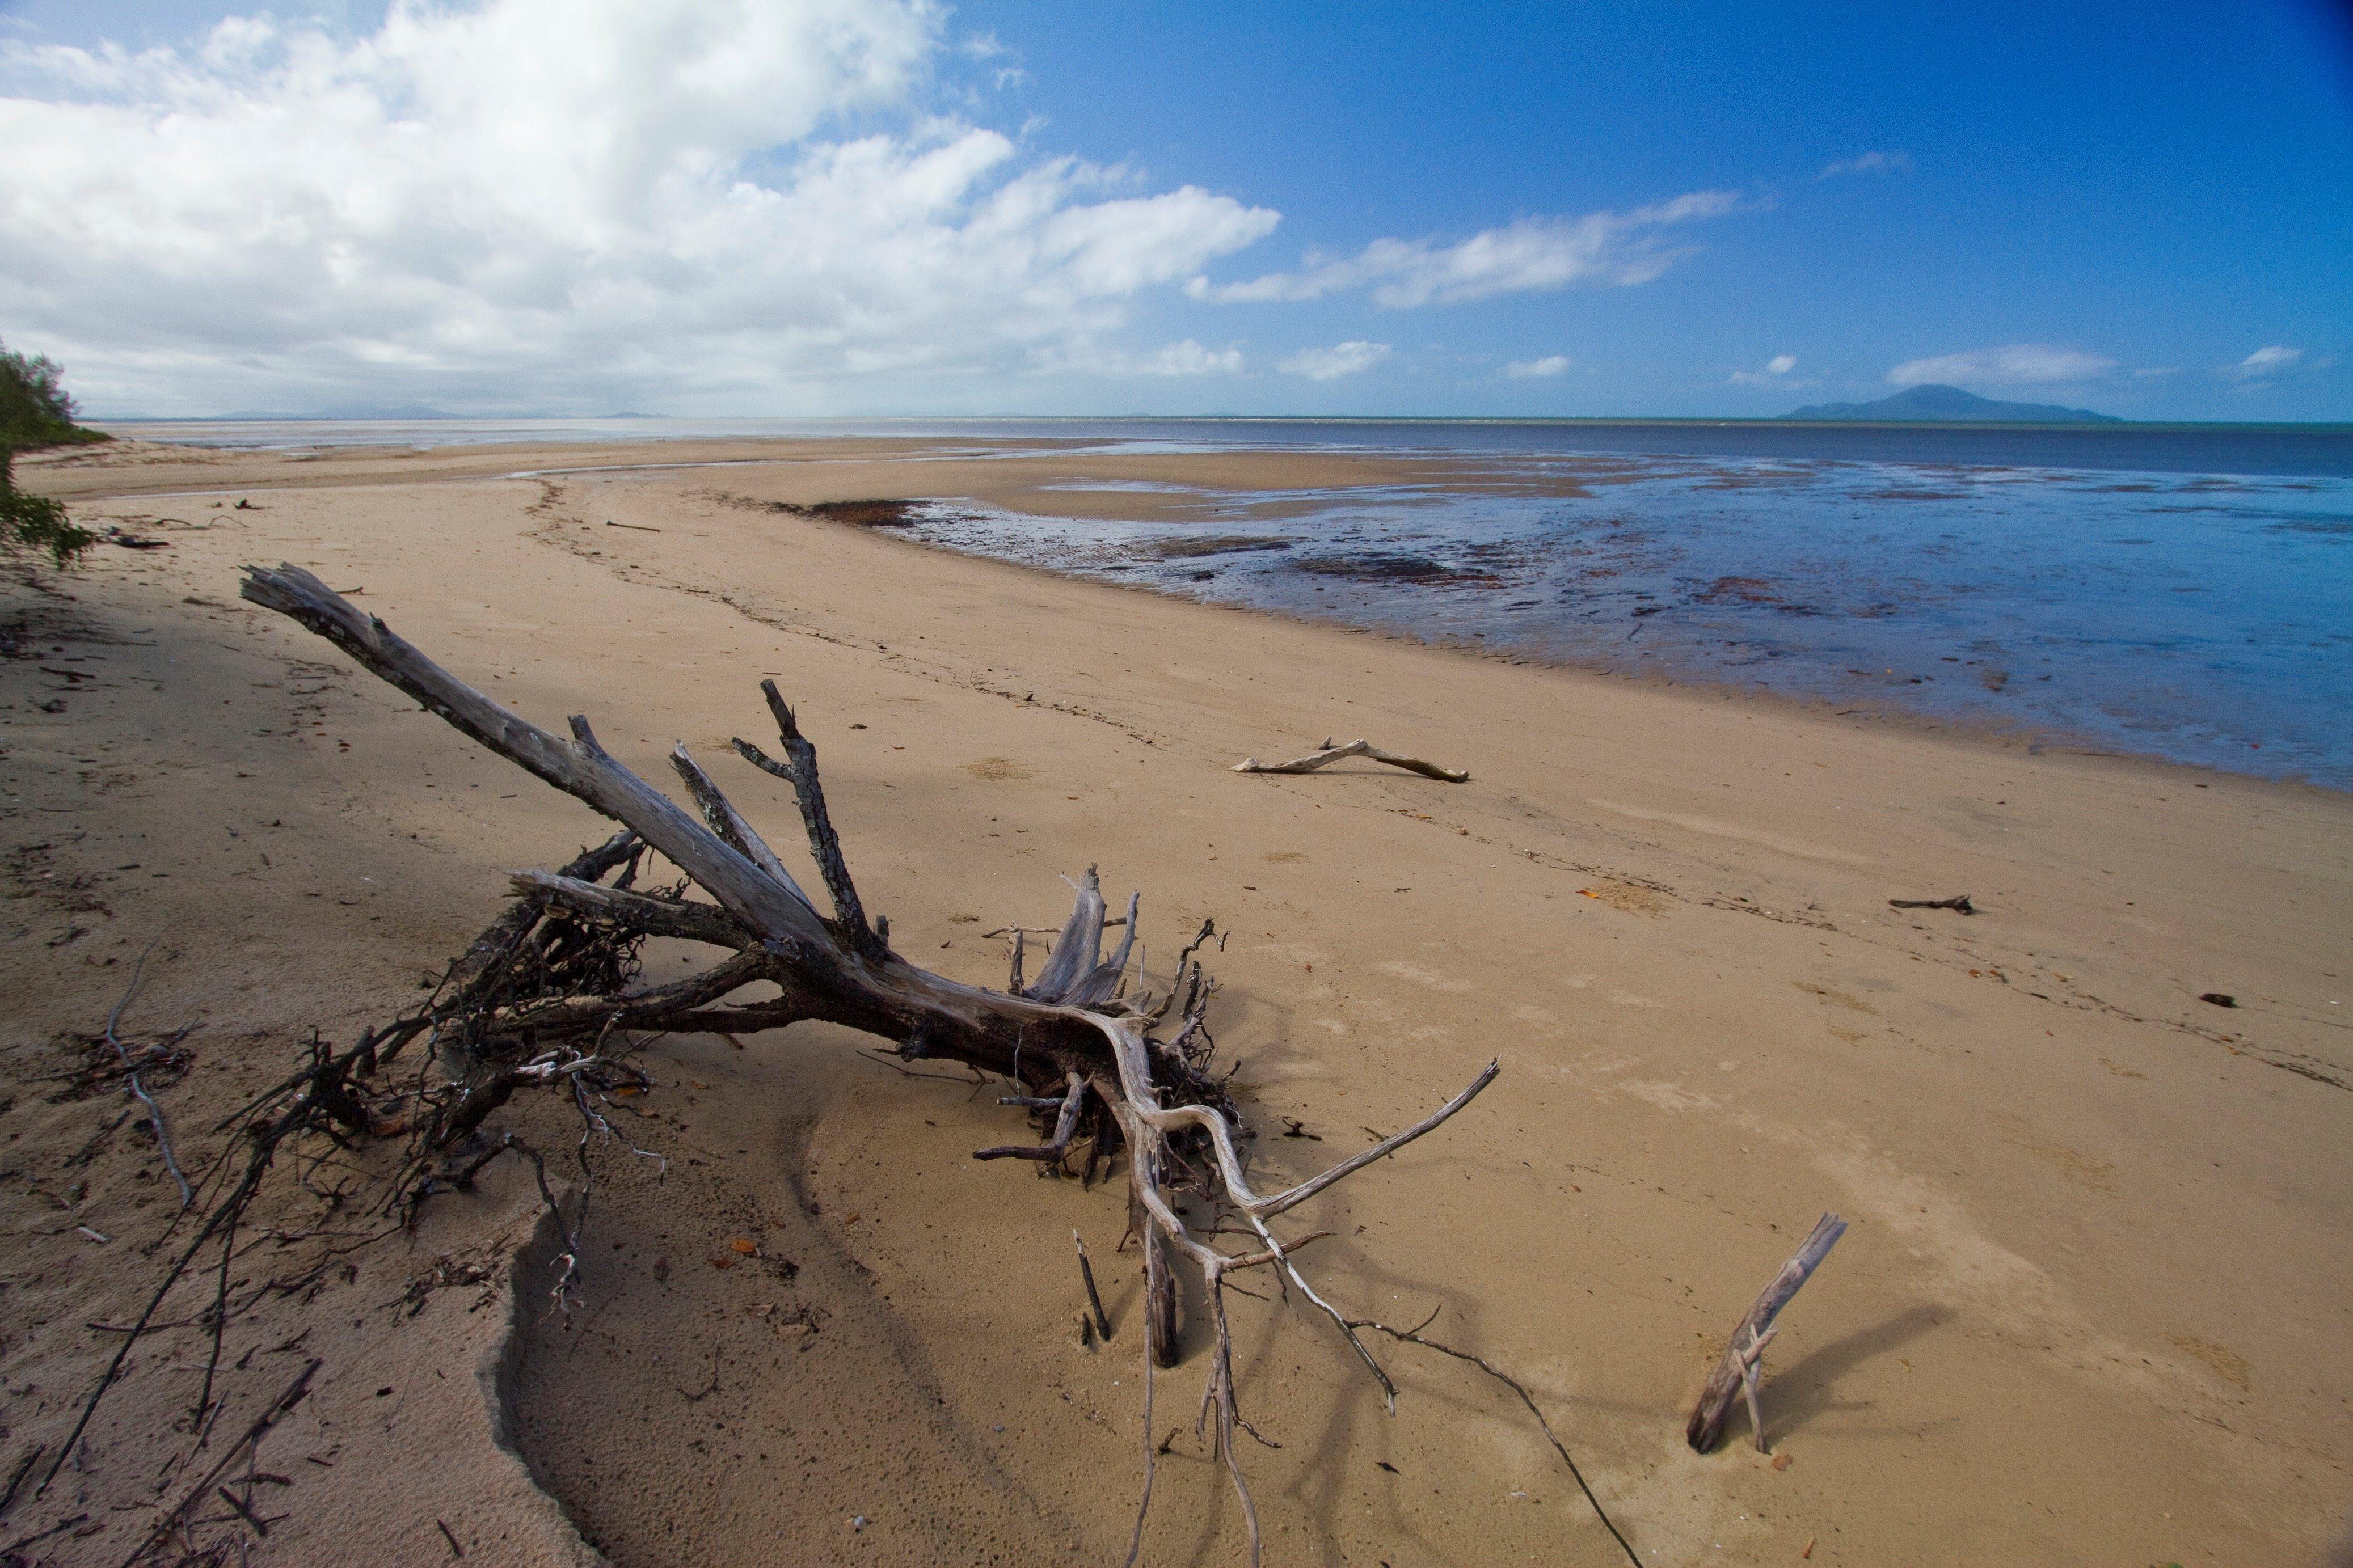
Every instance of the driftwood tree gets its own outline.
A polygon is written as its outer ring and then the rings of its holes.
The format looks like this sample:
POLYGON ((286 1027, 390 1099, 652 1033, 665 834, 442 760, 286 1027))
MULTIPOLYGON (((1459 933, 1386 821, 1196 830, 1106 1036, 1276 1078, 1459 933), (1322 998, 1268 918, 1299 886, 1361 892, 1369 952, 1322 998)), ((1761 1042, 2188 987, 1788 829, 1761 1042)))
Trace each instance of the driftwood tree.
MULTIPOLYGON (((482 745, 622 825, 625 833, 562 873, 517 873, 515 936, 534 922, 702 942, 726 955, 685 981, 632 990, 634 963, 599 963, 582 971, 576 990, 539 983, 523 991, 457 987, 458 1005, 432 1016, 433 1030, 529 1047, 442 1100, 427 1144, 464 1173, 486 1159, 477 1134, 489 1111, 523 1083, 579 1084, 617 1069, 600 1045, 616 1030, 742 1033, 820 1019, 881 1037, 907 1058, 946 1058, 1009 1079, 1045 1134, 1040 1143, 984 1149, 977 1155, 1060 1162, 1084 1135, 1091 1156, 1124 1152, 1132 1230, 1141 1239, 1145 1276, 1144 1485, 1131 1563, 1152 1495, 1153 1370, 1179 1357, 1177 1267, 1200 1270, 1212 1335, 1201 1418, 1233 1481, 1257 1560, 1259 1526, 1234 1446, 1237 1428, 1257 1435, 1239 1410, 1222 1284, 1233 1271, 1269 1267, 1343 1335, 1394 1406, 1395 1385, 1352 1323, 1308 1283, 1271 1222, 1460 1111, 1497 1076, 1493 1061, 1458 1095, 1419 1123, 1286 1190, 1261 1194, 1250 1184, 1241 1143, 1250 1135, 1211 1064, 1205 1013, 1213 989, 1190 945, 1157 1001, 1130 977, 1138 900, 1132 895, 1117 949, 1102 952, 1108 911, 1092 868, 1077 884, 1076 904, 1039 974, 1025 982, 1018 940, 1006 991, 972 986, 921 969, 891 950, 887 921, 868 918, 829 817, 813 749, 772 682, 762 686, 780 735, 782 760, 739 738, 736 752, 792 786, 831 912, 823 911, 682 745, 670 755, 701 820, 607 754, 583 717, 572 717, 568 740, 535 726, 459 679, 307 571, 248 567, 242 596, 302 624, 482 745), (641 849, 657 851, 688 879, 673 890, 641 890, 631 884, 641 849), (1211 1243, 1238 1218, 1257 1239, 1255 1250, 1228 1253, 1211 1243), (1188 1189, 1208 1216, 1189 1225, 1177 1206, 1188 1189), (740 994, 760 981, 778 994, 747 999, 740 994)), ((499 946, 497 926, 477 949, 499 946)))

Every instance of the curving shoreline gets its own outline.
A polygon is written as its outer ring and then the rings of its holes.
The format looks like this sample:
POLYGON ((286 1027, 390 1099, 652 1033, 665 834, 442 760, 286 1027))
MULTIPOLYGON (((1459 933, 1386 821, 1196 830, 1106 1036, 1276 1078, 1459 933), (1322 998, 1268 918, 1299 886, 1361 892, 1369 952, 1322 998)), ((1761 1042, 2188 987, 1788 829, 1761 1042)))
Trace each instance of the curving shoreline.
MULTIPOLYGON (((1426 1139, 1328 1214, 1335 1288, 1364 1305, 1443 1306, 1455 1332, 1530 1384, 1645 1554, 1780 1563, 1812 1535, 1851 1560, 2298 1559, 2336 1527, 2348 1452, 2331 1393, 2353 1380, 2337 1286, 2348 1248, 2340 932, 2353 923, 2353 805, 2339 794, 2125 759, 2062 755, 1490 658, 1075 580, 723 502, 705 476, 662 470, 508 480, 512 454, 206 458, 136 454, 120 469, 59 469, 91 519, 157 513, 114 487, 248 489, 259 510, 196 515, 16 608, 57 617, 42 659, 0 662, 8 714, 10 1083, 20 1169, 80 1148, 99 1110, 24 1087, 121 994, 121 952, 169 930, 131 1026, 199 1013, 197 1070, 168 1092, 175 1127, 205 1127, 316 1026, 347 1040, 479 929, 514 867, 560 860, 599 825, 233 600, 240 563, 294 559, 534 718, 586 710, 615 753, 649 771, 675 739, 706 752, 758 718, 757 679, 773 674, 803 713, 868 899, 944 973, 995 984, 1005 954, 978 932, 1058 914, 1064 870, 1139 888, 1155 965, 1208 913, 1231 928, 1219 1026, 1260 1122, 1293 1116, 1332 1146, 1397 1126, 1500 1048, 1505 1072, 1461 1135, 1426 1139), (1725 1326, 1821 1208, 1856 1227, 1787 1320, 1764 1395, 1790 1469, 1681 1448, 1681 1418, 1725 1326), (1468 785, 1338 768, 1305 778, 1239 778, 1228 765, 1335 731, 1469 767, 1468 785), (1897 911, 1886 900, 1965 891, 1983 912, 1897 911), (69 883, 111 911, 67 910, 69 883)), ((852 1037, 797 1028, 777 1040, 662 1042, 649 1124, 681 1174, 601 1168, 586 1313, 535 1325, 529 1354, 612 1362, 611 1403, 567 1411, 564 1380, 521 1378, 533 1468, 614 1563, 862 1556, 930 1561, 945 1529, 1022 1562, 1119 1554, 1136 1481, 1133 1360, 1077 1343, 1068 1232, 1087 1232, 1115 1322, 1134 1310, 1115 1199, 970 1162, 1012 1113, 855 1057, 852 1037)), ((464 1540, 502 1520, 512 1561, 559 1560, 497 1468, 490 1412, 435 1402, 493 1316, 472 1288, 403 1292, 448 1258, 489 1260, 536 1223, 527 1174, 480 1199, 435 1200, 429 1234, 354 1252, 357 1277, 238 1329, 263 1351, 319 1322, 322 1421, 266 1463, 298 1474, 271 1541, 294 1562, 448 1560, 411 1488, 480 1463, 485 1480, 443 1515, 464 1540)), ((1541 1441, 1445 1370, 1405 1363, 1393 1422, 1331 1345, 1271 1331, 1273 1303, 1245 1323, 1246 1404, 1285 1447, 1252 1461, 1271 1537, 1353 1557, 1405 1530, 1451 1561, 1609 1560, 1541 1441)), ((724 489, 785 503, 979 491, 1022 502, 1075 477, 1174 483, 1208 459, 1053 455, 979 461, 849 447, 729 473, 724 489)), ((40 1287, 8 1293, 0 1373, 65 1395, 138 1268, 27 1203, 11 1237, 40 1287)), ((179 1389, 144 1373, 100 1418, 89 1484, 100 1502, 164 1458, 179 1389)), ((1230 1560, 1239 1534, 1218 1475, 1180 1435, 1163 1470, 1166 1554, 1230 1560)), ((72 1218, 132 1239, 154 1225, 132 1141, 101 1147, 72 1218)), ((526 1129, 567 1151, 577 1121, 520 1106, 526 1129)), ((1262 1136, 1255 1157, 1280 1172, 1323 1152, 1262 1136)), ((766 819, 792 807, 752 780, 738 798, 766 819)), ((1250 483, 1283 460, 1254 456, 1218 472, 1250 483)), ((36 1398, 16 1431, 37 1439, 57 1410, 36 1398)))

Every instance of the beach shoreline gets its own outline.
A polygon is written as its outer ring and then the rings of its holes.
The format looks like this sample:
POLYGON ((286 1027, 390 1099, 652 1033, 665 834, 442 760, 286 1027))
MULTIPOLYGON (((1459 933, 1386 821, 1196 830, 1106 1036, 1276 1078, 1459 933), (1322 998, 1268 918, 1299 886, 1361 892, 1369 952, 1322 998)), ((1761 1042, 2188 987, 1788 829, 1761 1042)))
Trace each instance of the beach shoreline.
MULTIPOLYGON (((1525 491, 1526 476, 1460 453, 1400 455, 1261 449, 1210 454, 1108 453, 1082 441, 1046 437, 997 444, 986 455, 931 437, 682 439, 601 448, 586 442, 490 445, 411 450, 365 447, 301 450, 195 448, 143 441, 100 448, 36 455, 26 469, 29 487, 59 497, 206 500, 275 488, 471 481, 487 479, 588 480, 773 470, 784 492, 826 500, 868 499, 867 480, 875 499, 986 505, 1039 516, 1198 525, 1198 500, 1047 482, 1039 470, 1105 481, 1195 487, 1212 495, 1408 484, 1525 491), (838 469, 838 492, 798 483, 808 464, 838 469), (177 488, 200 476, 228 480, 215 488, 177 488), (160 477, 121 482, 140 468, 161 468, 160 477)), ((2048 721, 1924 708, 1865 690, 1816 695, 1686 667, 1669 670, 1395 624, 1366 625, 1295 606, 1253 605, 1244 611, 1497 662, 1535 665, 1655 689, 1684 689, 1830 721, 1845 720, 2007 750, 2108 758, 2343 795, 2349 786, 2300 773, 2269 773, 2137 748, 2048 721)), ((1176 587, 1086 574, 1095 584, 1195 603, 1212 602, 1176 587)), ((929 541, 929 546, 1066 579, 1078 575, 929 541)), ((1567 464, 1546 481, 1564 494, 1577 493, 1579 478, 1567 464)), ((754 510, 772 504, 758 495, 736 498, 754 510)))
MULTIPOLYGON (((2348 1487, 2347 1037, 2342 931, 2353 928, 2353 800, 2337 791, 1976 735, 1937 721, 1844 719, 1781 700, 1539 664, 1069 577, 745 505, 901 495, 1033 498, 1072 476, 1262 478, 1276 458, 959 457, 933 447, 807 443, 726 480, 657 465, 506 479, 538 450, 197 455, 138 447, 20 465, 25 484, 168 542, 8 592, 43 657, 6 659, 12 1089, 54 1068, 121 994, 130 957, 164 931, 137 1024, 197 1013, 196 1063, 164 1102, 192 1130, 319 1029, 348 1041, 495 912, 507 869, 561 861, 601 826, 233 594, 239 565, 292 560, 534 720, 586 710, 609 749, 650 778, 674 740, 709 759, 761 721, 756 680, 775 677, 818 745, 853 869, 906 952, 959 979, 1002 984, 996 925, 1058 921, 1062 872, 1141 888, 1151 965, 1208 914, 1230 931, 1219 1020, 1268 1167, 1300 1170, 1416 1119, 1498 1053, 1505 1074, 1472 1113, 1323 1201, 1330 1289, 1366 1310, 1423 1313, 1530 1384, 1645 1561, 1821 1562, 2300 1561, 2338 1528, 2348 1487), (1704 1459, 1681 1447, 1682 1415, 1740 1309, 1822 1209, 1856 1226, 1787 1319, 1763 1391, 1780 1470, 1734 1436, 1704 1459), (1231 774, 1331 734, 1469 769, 1463 786, 1358 766, 1292 780, 1231 774), (142 497, 199 489, 257 504, 163 524, 142 497), (1968 891, 1977 916, 1887 907, 1968 891)), ((399 1497, 477 1457, 485 1477, 442 1517, 512 1562, 876 1560, 1097 1561, 1124 1551, 1138 1470, 1133 1335, 1078 1344, 1068 1233, 1087 1232, 1121 1323, 1135 1311, 1116 1194, 971 1163, 1014 1114, 856 1056, 859 1037, 803 1025, 774 1039, 652 1046, 667 1175, 623 1155, 600 1166, 586 1312, 565 1321, 523 1305, 506 1352, 480 1295, 522 1254, 515 1301, 544 1297, 528 1176, 439 1207, 430 1236, 357 1252, 354 1282, 259 1308, 237 1351, 332 1320, 317 1416, 270 1466, 315 1455, 382 1479, 347 1492, 290 1486, 266 1561, 445 1562, 443 1537, 399 1497), (506 1355, 502 1407, 470 1406, 434 1370, 506 1355), (446 1258, 483 1274, 381 1311, 446 1258)), ((1443 1368, 1400 1360, 1397 1421, 1312 1324, 1271 1302, 1243 1326, 1243 1401, 1286 1447, 1248 1457, 1275 1561, 1612 1562, 1616 1550, 1517 1407, 1443 1368)), ((138 1272, 70 1226, 128 1238, 155 1227, 149 1150, 107 1143, 74 1198, 26 1157, 89 1142, 96 1106, 17 1092, 16 1162, 63 1207, 21 1203, 15 1232, 40 1282, 5 1301, 16 1442, 51 1433, 138 1272)), ((1182 1370, 1148 1552, 1236 1561, 1240 1522, 1188 1426, 1194 1361, 1182 1370)), ((92 1431, 91 1511, 168 1447, 175 1389, 143 1373, 92 1431)), ((1282 456, 1288 483, 1335 484, 1381 465, 1282 456)), ((564 1119, 518 1101, 518 1125, 568 1150, 564 1119)), ((765 824, 793 814, 755 779, 737 798, 765 824)), ((59 1558, 120 1560, 124 1524, 59 1558)))

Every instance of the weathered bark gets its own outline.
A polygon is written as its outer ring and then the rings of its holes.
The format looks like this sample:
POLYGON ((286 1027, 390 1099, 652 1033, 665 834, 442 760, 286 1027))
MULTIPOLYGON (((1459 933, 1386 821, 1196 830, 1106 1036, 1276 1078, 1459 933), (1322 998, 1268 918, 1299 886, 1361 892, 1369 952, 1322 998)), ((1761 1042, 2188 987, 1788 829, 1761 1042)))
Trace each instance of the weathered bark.
POLYGON ((1757 1397, 1757 1377, 1764 1349, 1777 1331, 1773 1323, 1847 1229, 1847 1222, 1833 1214, 1824 1214, 1796 1252, 1758 1296, 1736 1330, 1693 1411, 1686 1426, 1686 1440, 1698 1453, 1709 1452, 1718 1442, 1736 1397, 1745 1394, 1757 1450, 1765 1452, 1767 1445, 1757 1397))
MULTIPOLYGON (((1131 1221, 1143 1242, 1147 1283, 1144 1341, 1147 1507, 1150 1494, 1152 1369, 1173 1363, 1179 1342, 1173 1262, 1182 1258, 1202 1270, 1216 1336, 1206 1403, 1258 1551, 1256 1519, 1230 1442, 1238 1414, 1221 1284, 1231 1270, 1273 1266, 1335 1325, 1394 1403, 1395 1388, 1349 1322, 1305 1282, 1268 1222, 1433 1129, 1469 1103, 1498 1073, 1493 1061, 1457 1097, 1418 1124, 1287 1190, 1261 1196, 1249 1185, 1239 1142, 1248 1134, 1220 1080, 1210 1076, 1206 1012, 1214 991, 1195 956, 1213 933, 1209 925, 1181 952, 1169 994, 1157 1004, 1128 990, 1138 901, 1131 897, 1118 949, 1102 952, 1107 910, 1092 868, 1077 883, 1072 912, 1037 980, 1005 992, 965 984, 923 970, 890 950, 885 921, 868 923, 824 802, 814 750, 773 685, 763 685, 787 760, 780 764, 740 739, 737 752, 793 785, 832 910, 823 914, 682 746, 671 758, 702 815, 698 820, 603 751, 582 716, 572 718, 568 741, 533 725, 461 681, 307 572, 248 567, 242 596, 301 623, 476 741, 612 818, 684 872, 714 903, 598 883, 597 872, 517 873, 515 889, 538 908, 594 927, 697 941, 730 952, 704 973, 659 988, 533 995, 470 1020, 476 1030, 527 1037, 543 1055, 503 1076, 574 1071, 586 1057, 567 1043, 618 1027, 740 1034, 815 1018, 884 1037, 906 1058, 945 1058, 1017 1080, 1024 1091, 1009 1098, 1053 1124, 1041 1145, 980 1150, 979 1158, 1015 1156, 1060 1163, 1082 1123, 1092 1129, 1089 1165, 1113 1143, 1127 1152, 1131 1221), (1264 1247, 1236 1256, 1209 1244, 1221 1219, 1244 1218, 1264 1247), (1176 1212, 1173 1191, 1198 1188, 1212 1215, 1196 1232, 1176 1212), (775 984, 781 995, 750 1003, 729 998, 754 980, 775 984)), ((1362 753, 1450 779, 1461 776, 1356 744, 1362 753)))
POLYGON ((1319 751, 1286 763, 1265 764, 1250 756, 1230 770, 1245 773, 1297 774, 1310 773, 1353 756, 1361 756, 1442 782, 1466 783, 1471 775, 1466 772, 1446 768, 1422 759, 1388 752, 1360 739, 1337 746, 1328 737, 1319 751))

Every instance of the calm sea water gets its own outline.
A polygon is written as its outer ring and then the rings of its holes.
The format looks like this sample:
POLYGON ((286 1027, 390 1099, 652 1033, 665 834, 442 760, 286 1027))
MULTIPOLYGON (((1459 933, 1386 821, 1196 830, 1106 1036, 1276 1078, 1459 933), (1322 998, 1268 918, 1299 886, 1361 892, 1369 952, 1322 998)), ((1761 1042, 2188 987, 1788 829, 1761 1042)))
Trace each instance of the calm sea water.
POLYGON ((1430 453, 1460 458, 1442 485, 1269 494, 1150 487, 1182 521, 1033 517, 946 500, 924 508, 913 531, 944 546, 1183 595, 1596 667, 1912 710, 2253 773, 2353 788, 2353 426, 1795 426, 1764 422, 974 421, 552 421, 118 427, 123 435, 255 446, 871 435, 945 437, 986 451, 1016 440, 1157 452, 1265 446, 1430 453))
POLYGON ((2353 426, 2145 425, 2062 426, 1796 425, 1769 421, 1630 420, 1319 420, 1261 418, 684 419, 616 417, 589 419, 90 421, 118 436, 236 448, 288 448, 345 445, 431 447, 452 445, 870 436, 998 441, 1043 440, 1134 449, 1198 450, 1242 446, 1508 455, 1593 454, 1814 458, 2353 478, 2353 426))

